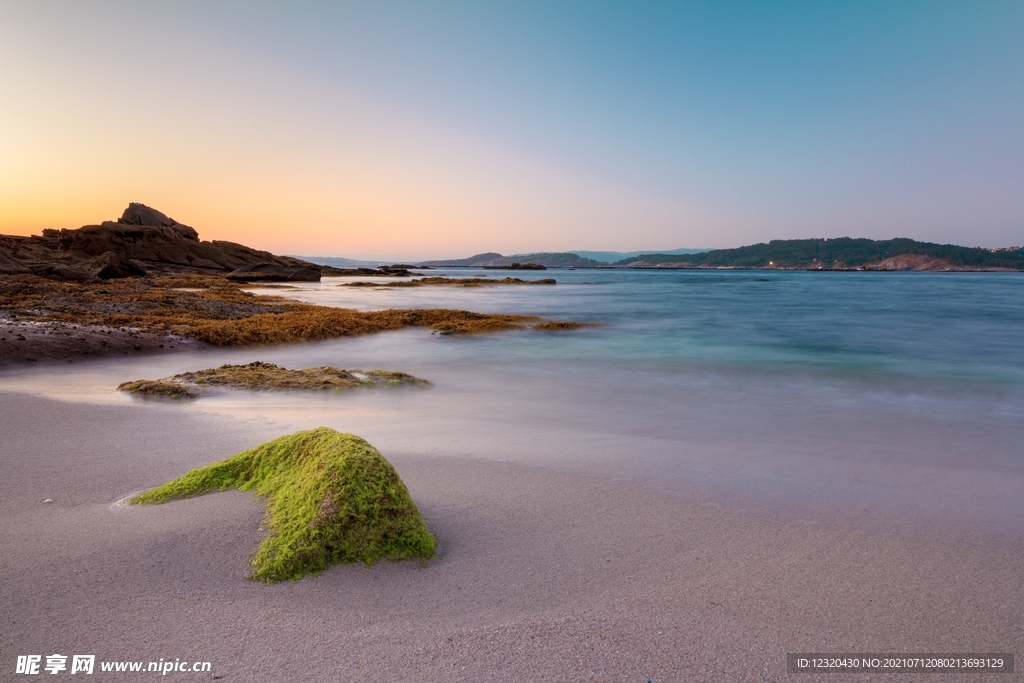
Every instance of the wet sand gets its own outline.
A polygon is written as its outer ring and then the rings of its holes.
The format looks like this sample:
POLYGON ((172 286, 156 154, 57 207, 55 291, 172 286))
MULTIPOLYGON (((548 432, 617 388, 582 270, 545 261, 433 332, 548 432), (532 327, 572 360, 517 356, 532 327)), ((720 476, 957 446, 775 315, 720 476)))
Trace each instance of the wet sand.
POLYGON ((40 362, 50 364, 63 362, 68 363, 90 359, 147 354, 162 354, 205 347, 198 340, 171 334, 155 334, 115 327, 47 321, 13 320, 0 311, 0 370, 8 367, 40 362))
MULTIPOLYGON (((0 584, 0 671, 13 672, 17 654, 95 654, 98 661, 180 659, 211 661, 213 673, 227 681, 511 681, 729 681, 836 680, 836 676, 787 675, 786 652, 1014 652, 1024 639, 1024 546, 1019 531, 948 529, 895 518, 786 518, 752 508, 724 507, 631 483, 526 465, 388 452, 439 542, 439 555, 431 562, 341 566, 298 582, 268 585, 246 581, 248 559, 260 541, 261 504, 248 493, 228 492, 157 506, 116 506, 117 500, 281 434, 263 420, 183 413, 167 406, 104 406, 67 403, 20 394, 0 393, 0 501, 3 580, 0 584)), ((1015 675, 874 675, 854 680, 1021 680, 1015 675)), ((167 680, 209 680, 210 674, 171 674, 167 680)), ((123 680, 131 674, 97 674, 91 680, 123 680)))

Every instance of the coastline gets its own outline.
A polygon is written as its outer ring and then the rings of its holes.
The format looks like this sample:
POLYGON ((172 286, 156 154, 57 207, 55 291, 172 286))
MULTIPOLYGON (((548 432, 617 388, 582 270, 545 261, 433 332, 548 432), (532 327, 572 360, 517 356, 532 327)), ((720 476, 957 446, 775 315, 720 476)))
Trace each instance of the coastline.
MULTIPOLYGON (((737 506, 717 506, 630 482, 543 467, 410 452, 384 454, 394 463, 440 543, 439 556, 423 566, 413 563, 340 566, 298 582, 269 586, 247 582, 247 560, 259 542, 262 507, 247 494, 228 492, 147 508, 116 507, 125 496, 279 435, 270 421, 184 413, 160 406, 98 406, 0 392, 0 418, 5 439, 1 504, 6 521, 4 567, 2 649, 7 654, 89 652, 104 660, 188 658, 213 662, 213 672, 227 680, 274 681, 286 678, 393 680, 832 680, 827 676, 785 674, 785 652, 1010 652, 1022 639, 1024 545, 1020 538, 912 524, 893 518, 871 521, 822 515, 796 522, 737 506)), ((905 673, 871 680, 934 680, 905 673)), ((953 675, 942 680, 976 680, 978 675, 953 675)))
POLYGON ((409 327, 427 327, 440 334, 488 334, 532 327, 547 330, 574 329, 587 324, 547 320, 536 316, 484 313, 458 309, 395 309, 363 311, 331 306, 317 306, 275 295, 247 293, 242 285, 216 277, 193 275, 172 278, 140 278, 102 283, 57 283, 27 276, 0 285, 0 293, 6 295, 0 306, 0 369, 16 364, 60 362, 219 347, 260 347, 370 334, 409 327))

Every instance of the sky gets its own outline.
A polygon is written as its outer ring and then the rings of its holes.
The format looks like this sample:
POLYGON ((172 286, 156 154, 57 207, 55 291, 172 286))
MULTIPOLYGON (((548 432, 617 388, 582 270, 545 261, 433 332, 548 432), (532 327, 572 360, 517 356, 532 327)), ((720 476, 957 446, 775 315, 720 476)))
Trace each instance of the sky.
POLYGON ((197 229, 202 239, 225 239, 280 253, 399 260, 582 249, 625 251, 738 246, 776 239, 823 237, 910 238, 988 248, 1024 243, 1024 3, 972 1, 786 2, 333 2, 61 2, 0 0, 0 233, 24 235, 116 219, 131 200, 148 204, 197 229))

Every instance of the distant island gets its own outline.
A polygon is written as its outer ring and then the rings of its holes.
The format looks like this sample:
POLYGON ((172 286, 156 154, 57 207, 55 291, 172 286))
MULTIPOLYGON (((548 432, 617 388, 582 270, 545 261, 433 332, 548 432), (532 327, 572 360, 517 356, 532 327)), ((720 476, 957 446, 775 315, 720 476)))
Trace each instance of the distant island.
POLYGON ((551 253, 547 252, 506 256, 498 253, 488 252, 461 259, 446 259, 418 262, 416 266, 427 267, 465 267, 488 268, 510 268, 515 264, 535 264, 549 268, 568 267, 602 267, 610 264, 591 259, 582 257, 574 253, 551 253))
POLYGON ((904 238, 887 240, 841 237, 829 239, 778 240, 731 249, 718 249, 692 253, 681 250, 670 253, 639 254, 610 263, 583 257, 575 253, 537 253, 506 256, 494 252, 479 254, 468 258, 426 261, 417 265, 437 267, 491 267, 526 261, 552 268, 696 268, 835 270, 914 271, 975 271, 1024 270, 1024 246, 990 249, 937 244, 904 238))

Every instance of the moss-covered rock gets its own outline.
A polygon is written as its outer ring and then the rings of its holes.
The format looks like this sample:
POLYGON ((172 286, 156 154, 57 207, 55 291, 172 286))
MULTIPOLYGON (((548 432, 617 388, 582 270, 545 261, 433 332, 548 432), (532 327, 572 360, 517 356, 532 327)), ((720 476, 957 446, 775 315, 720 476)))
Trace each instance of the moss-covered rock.
POLYGON ((238 365, 225 364, 215 368, 183 373, 159 380, 138 380, 118 385, 118 390, 145 394, 196 397, 199 389, 205 387, 221 387, 252 390, 294 390, 342 392, 355 389, 406 386, 430 387, 431 383, 406 373, 379 369, 371 370, 348 370, 327 366, 291 370, 269 363, 257 361, 248 364, 238 365))
POLYGON ((369 564, 381 558, 392 560, 433 557, 436 545, 407 489, 390 463, 380 453, 362 438, 323 427, 282 437, 190 473, 131 499, 132 504, 159 503, 230 488, 251 490, 267 499, 265 526, 269 532, 252 560, 252 579, 268 582, 299 578, 322 570, 333 564, 360 561, 369 564))
POLYGON ((179 382, 171 380, 137 380, 120 384, 117 390, 135 394, 158 396, 167 396, 173 398, 197 398, 196 394, 185 385, 179 382))
POLYGON ((368 387, 403 385, 430 386, 429 382, 405 373, 385 370, 348 370, 327 366, 291 370, 274 364, 257 361, 242 365, 225 364, 215 368, 183 373, 173 376, 170 380, 197 386, 219 386, 255 390, 331 390, 338 391, 368 387))

